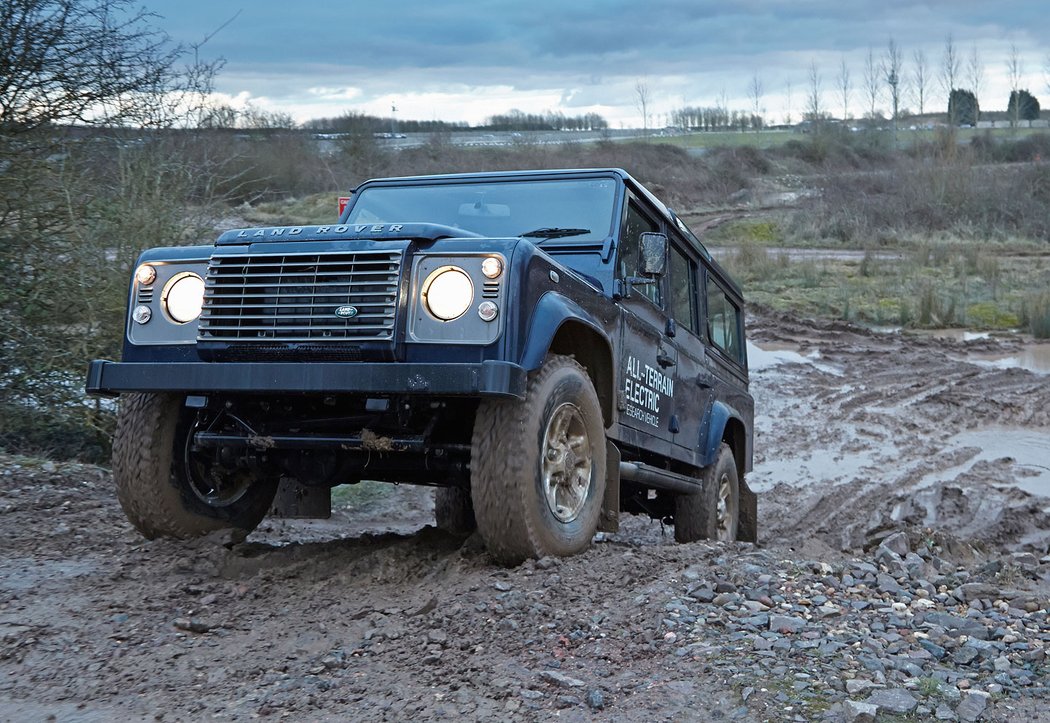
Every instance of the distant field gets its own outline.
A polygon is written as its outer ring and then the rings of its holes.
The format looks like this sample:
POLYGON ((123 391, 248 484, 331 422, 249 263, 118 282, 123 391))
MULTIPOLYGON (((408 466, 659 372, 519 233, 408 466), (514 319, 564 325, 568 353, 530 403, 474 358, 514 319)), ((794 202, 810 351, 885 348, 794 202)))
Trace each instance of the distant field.
MULTIPOLYGON (((739 147, 744 146, 764 148, 776 147, 792 140, 806 140, 810 135, 794 130, 770 130, 766 131, 714 131, 662 136, 655 132, 650 136, 651 142, 668 144, 688 148, 739 147)), ((1039 133, 1046 133, 1048 129, 1020 129, 998 128, 994 129, 961 128, 956 131, 959 144, 967 144, 974 138, 988 135, 997 139, 1016 139, 1039 133)), ((933 130, 909 130, 906 124, 898 131, 898 139, 901 145, 905 147, 917 142, 927 142, 935 140, 937 131, 933 130)), ((858 131, 858 133, 868 133, 892 135, 892 129, 880 131, 858 131)), ((625 140, 638 140, 634 138, 625 140)))

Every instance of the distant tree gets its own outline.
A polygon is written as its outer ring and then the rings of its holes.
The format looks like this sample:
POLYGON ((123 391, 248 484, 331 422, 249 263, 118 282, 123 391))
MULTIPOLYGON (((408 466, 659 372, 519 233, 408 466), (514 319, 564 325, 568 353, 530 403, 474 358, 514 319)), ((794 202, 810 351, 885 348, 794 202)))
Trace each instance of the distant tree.
POLYGON ((919 115, 925 114, 925 105, 931 78, 927 58, 923 50, 919 49, 913 53, 913 64, 912 83, 915 99, 918 105, 918 111, 919 115))
POLYGON ((1008 110, 1012 125, 1015 126, 1020 119, 1021 103, 1016 103, 1015 100, 1021 85, 1023 73, 1024 73, 1023 64, 1016 44, 1011 44, 1007 62, 1007 68, 1011 91, 1010 98, 1010 106, 1008 110))
POLYGON ((869 108, 867 114, 868 118, 874 119, 877 115, 877 106, 881 91, 882 83, 882 73, 881 64, 876 58, 873 50, 870 46, 865 60, 863 81, 864 85, 864 89, 869 108))
POLYGON ((635 86, 636 104, 642 116, 643 124, 643 136, 648 136, 649 120, 649 107, 651 100, 650 90, 647 82, 643 80, 637 80, 635 86))
POLYGON ((952 115, 951 95, 957 87, 960 71, 960 59, 952 35, 948 34, 946 38, 944 51, 942 57, 940 79, 942 90, 949 98, 948 118, 949 126, 954 127, 959 125, 960 121, 952 115))
POLYGON ((815 123, 821 121, 825 115, 823 107, 822 96, 822 79, 815 60, 810 63, 808 78, 808 88, 806 118, 815 123))
MULTIPOLYGON (((971 89, 978 100, 983 83, 984 73, 983 64, 980 57, 976 43, 974 43, 967 64, 967 78, 970 84, 971 89)), ((974 125, 980 118, 979 107, 975 115, 974 125)))
POLYGON ((849 106, 852 89, 852 83, 849 69, 844 56, 840 60, 839 72, 837 80, 837 85, 842 103, 843 113, 842 118, 843 122, 849 119, 849 106))
POLYGON ((902 70, 903 58, 902 51, 892 37, 888 43, 886 56, 883 64, 883 68, 885 81, 890 91, 890 95, 892 111, 892 118, 895 136, 895 142, 900 116, 900 103, 904 78, 902 70))
POLYGON ((757 119, 757 123, 752 120, 751 124, 756 131, 760 130, 762 126, 761 113, 762 115, 761 103, 763 92, 763 85, 761 79, 756 71, 753 75, 748 90, 748 96, 751 102, 753 114, 753 119, 757 119))
POLYGON ((976 96, 971 90, 958 89, 954 89, 949 96, 948 114, 950 119, 955 119, 959 125, 975 125, 978 117, 978 101, 976 96))
MULTIPOLYGON (((792 125, 792 112, 793 90, 793 86, 791 81, 788 81, 786 85, 786 104, 785 125, 792 125)), ((1050 64, 1050 59, 1048 59, 1048 64, 1050 64)))
POLYGON ((1035 120, 1039 119, 1040 113, 1040 104, 1037 98, 1031 94, 1028 90, 1020 89, 1011 92, 1008 103, 1008 114, 1012 119, 1023 120, 1035 120))

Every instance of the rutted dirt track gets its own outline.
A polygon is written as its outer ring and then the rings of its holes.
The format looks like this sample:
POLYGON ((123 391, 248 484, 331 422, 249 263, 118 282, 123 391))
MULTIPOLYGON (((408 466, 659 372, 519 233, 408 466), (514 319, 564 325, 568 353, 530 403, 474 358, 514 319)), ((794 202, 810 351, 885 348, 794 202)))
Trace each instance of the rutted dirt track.
POLYGON ((221 534, 188 543, 145 542, 125 523, 105 469, 0 457, 0 720, 249 720, 257 717, 302 720, 860 720, 867 704, 886 720, 1045 720, 1048 714, 1050 557, 1050 500, 1020 490, 1045 483, 1050 466, 1050 378, 1022 370, 981 367, 962 360, 973 352, 1009 351, 1022 341, 984 340, 965 345, 759 314, 752 321, 752 338, 767 348, 788 350, 775 358, 757 357, 752 382, 759 410, 753 483, 760 491, 760 545, 674 544, 670 528, 636 518, 576 559, 533 561, 511 571, 494 566, 474 538, 464 541, 432 530, 429 491, 401 487, 371 509, 320 523, 268 521, 244 543, 221 534))

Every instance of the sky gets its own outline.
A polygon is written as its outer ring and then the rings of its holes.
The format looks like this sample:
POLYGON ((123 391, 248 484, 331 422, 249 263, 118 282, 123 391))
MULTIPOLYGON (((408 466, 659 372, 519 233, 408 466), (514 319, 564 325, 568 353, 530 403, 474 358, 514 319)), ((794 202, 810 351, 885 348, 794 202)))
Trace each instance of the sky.
MULTIPOLYGON (((835 116, 842 116, 841 65, 846 63, 852 88, 847 108, 851 116, 860 116, 868 104, 862 82, 868 49, 881 59, 891 38, 902 48, 904 79, 912 86, 916 51, 926 55, 934 108, 947 102, 938 80, 946 39, 950 34, 962 61, 961 75, 968 80, 968 61, 976 48, 981 74, 978 94, 982 110, 1005 110, 1011 85, 1006 67, 1013 46, 1022 65, 1022 84, 1050 108, 1050 14, 1044 0, 1011 1, 817 0, 515 0, 419 0, 326 2, 322 0, 253 0, 249 3, 208 0, 147 0, 141 5, 157 15, 156 24, 179 43, 202 43, 201 57, 225 59, 216 81, 216 102, 288 114, 298 121, 358 112, 396 118, 481 123, 489 116, 515 109, 531 113, 602 114, 614 128, 642 126, 637 87, 647 89, 651 128, 664 125, 670 112, 685 105, 717 106, 723 98, 731 109, 752 110, 752 81, 759 79, 759 109, 772 121, 799 120, 814 87, 812 69, 816 68, 821 106, 835 116)), ((903 105, 914 111, 919 106, 910 94, 903 105)), ((888 96, 878 104, 888 110, 888 96)))

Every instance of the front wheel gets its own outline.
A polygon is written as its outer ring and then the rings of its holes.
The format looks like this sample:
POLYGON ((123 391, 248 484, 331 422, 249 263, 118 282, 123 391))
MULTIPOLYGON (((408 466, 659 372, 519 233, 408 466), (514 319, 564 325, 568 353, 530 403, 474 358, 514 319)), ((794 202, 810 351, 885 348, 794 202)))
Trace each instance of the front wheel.
POLYGON ((674 517, 675 539, 679 542, 690 542, 702 539, 733 541, 737 539, 740 519, 740 491, 739 476, 732 449, 722 442, 714 464, 704 468, 702 479, 703 484, 702 493, 676 496, 674 517))
POLYGON ((185 408, 180 394, 126 394, 122 399, 114 437, 112 466, 118 499, 130 522, 148 539, 160 537, 187 538, 226 528, 252 531, 262 520, 274 498, 279 480, 277 474, 262 474, 248 467, 226 466, 217 454, 192 449, 192 439, 197 426, 197 411, 185 408))
POLYGON ((472 440, 471 491, 478 527, 490 553, 503 564, 516 565, 528 558, 575 555, 588 547, 597 528, 605 488, 606 468, 604 423, 594 386, 584 369, 571 358, 553 354, 529 380, 524 402, 484 401, 479 407, 472 440))

